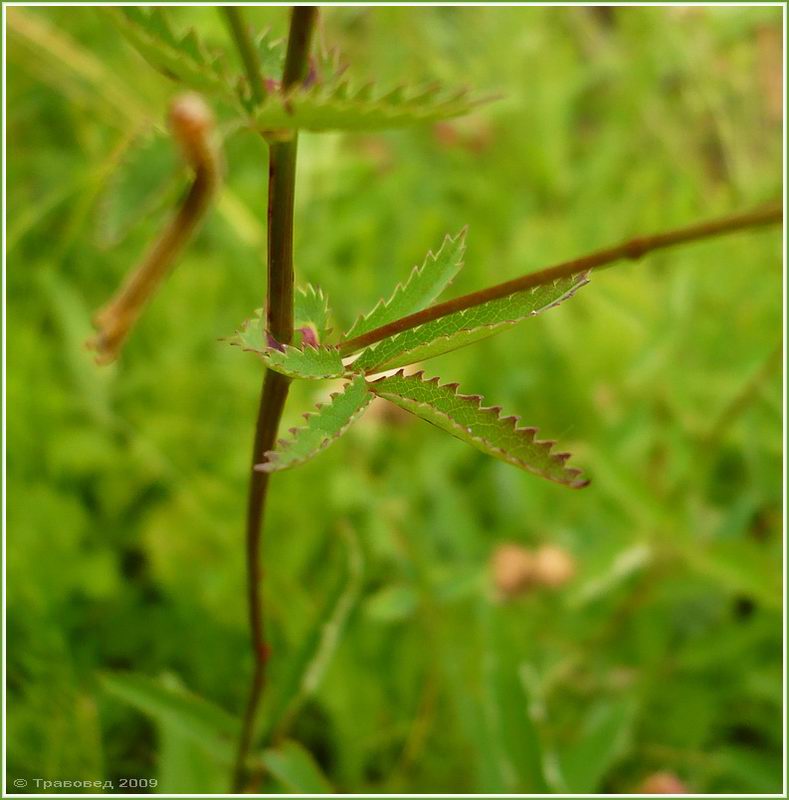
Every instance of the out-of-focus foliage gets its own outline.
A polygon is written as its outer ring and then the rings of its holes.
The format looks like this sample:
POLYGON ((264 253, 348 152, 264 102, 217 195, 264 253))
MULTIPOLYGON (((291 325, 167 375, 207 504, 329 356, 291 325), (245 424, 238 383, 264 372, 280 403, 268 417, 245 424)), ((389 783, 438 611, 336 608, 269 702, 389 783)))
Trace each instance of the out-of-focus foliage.
MULTIPOLYGON (((260 753, 272 791, 439 792, 631 791, 653 773, 672 773, 695 792, 777 792, 781 773, 781 520, 780 237, 773 230, 668 251, 600 275, 572 301, 514 331, 430 363, 472 392, 492 396, 571 448, 593 485, 576 493, 500 464, 376 400, 347 436, 310 463, 273 478, 266 545, 271 681, 264 725, 277 733, 277 747, 260 753), (502 542, 561 547, 575 562, 574 576, 501 600, 486 564, 502 542)), ((193 695, 202 720, 238 717, 250 666, 246 627, 242 533, 251 438, 262 364, 218 342, 263 301, 266 154, 264 140, 223 120, 227 180, 208 222, 136 329, 119 365, 98 370, 82 347, 91 317, 158 229, 188 180, 163 133, 166 103, 177 88, 148 66, 101 14, 90 8, 10 8, 8 12, 8 426, 9 780, 159 778, 161 791, 225 790, 228 766, 185 730, 177 711, 193 695)), ((780 8, 429 8, 326 8, 322 33, 360 72, 386 83, 429 79, 503 93, 505 98, 456 122, 398 133, 303 135, 299 147, 296 240, 297 277, 329 292, 338 331, 376 303, 447 232, 471 224, 465 267, 451 291, 469 291, 621 239, 754 205, 780 193, 782 96, 780 8)), ((215 9, 172 8, 174 18, 213 48, 229 44, 215 9)), ((299 381, 286 409, 286 428, 324 396, 322 385, 299 381)), ((285 33, 283 9, 249 8, 250 22, 285 33)))

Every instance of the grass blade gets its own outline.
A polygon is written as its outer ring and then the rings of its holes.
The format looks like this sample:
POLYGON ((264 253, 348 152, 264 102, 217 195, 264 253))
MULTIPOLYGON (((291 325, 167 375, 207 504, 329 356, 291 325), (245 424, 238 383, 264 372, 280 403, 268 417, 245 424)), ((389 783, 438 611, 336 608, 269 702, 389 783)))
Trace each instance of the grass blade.
POLYGON ((266 749, 263 753, 262 760, 269 773, 281 783, 289 792, 297 794, 325 794, 332 793, 334 789, 308 750, 295 741, 288 740, 273 748, 266 749))

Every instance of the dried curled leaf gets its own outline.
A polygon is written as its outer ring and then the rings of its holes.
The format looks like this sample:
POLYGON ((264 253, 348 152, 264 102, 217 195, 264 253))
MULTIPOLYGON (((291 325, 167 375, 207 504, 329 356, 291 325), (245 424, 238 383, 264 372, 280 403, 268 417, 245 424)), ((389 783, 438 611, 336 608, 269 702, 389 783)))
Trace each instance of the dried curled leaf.
POLYGON ((265 321, 262 309, 258 309, 253 317, 245 322, 237 333, 228 340, 230 344, 255 353, 273 370, 292 378, 318 379, 342 377, 346 373, 338 349, 332 346, 314 346, 305 340, 301 346, 283 345, 270 338, 265 328, 265 321))
POLYGON ((459 232, 454 236, 447 235, 437 253, 429 251, 421 267, 415 265, 405 285, 399 282, 389 300, 382 300, 366 315, 359 317, 344 338, 358 336, 392 321, 425 308, 436 300, 452 281, 462 267, 465 250, 466 227, 459 232))
POLYGON ((467 90, 447 91, 438 86, 410 89, 402 86, 390 91, 375 91, 371 83, 357 90, 352 90, 347 81, 331 82, 296 86, 286 93, 271 92, 263 103, 255 108, 252 117, 253 124, 260 132, 301 129, 316 131, 340 130, 355 131, 382 130, 438 121, 464 114, 493 98, 471 93, 467 90))
POLYGON ((516 417, 500 417, 500 408, 482 406, 482 397, 458 394, 458 384, 439 384, 439 378, 425 380, 422 372, 407 376, 402 372, 368 383, 369 390, 455 436, 485 453, 537 475, 573 488, 580 488, 588 484, 578 469, 565 466, 570 454, 552 452, 554 441, 541 441, 536 438, 537 429, 518 427, 516 417))
POLYGON ((409 329, 369 346, 353 363, 354 369, 369 373, 403 366, 451 351, 487 337, 560 304, 588 282, 587 275, 577 275, 497 299, 441 317, 414 328, 409 329))
POLYGON ((292 439, 279 439, 275 450, 265 453, 266 460, 254 468, 260 471, 271 472, 283 470, 308 461, 340 437, 361 414, 374 396, 368 391, 364 377, 359 375, 346 385, 342 393, 333 394, 330 404, 317 406, 317 413, 304 414, 307 423, 304 427, 291 429, 292 439))
POLYGON ((176 33, 166 10, 158 7, 121 6, 104 9, 127 39, 152 66, 168 77, 179 82, 196 91, 221 95, 233 105, 238 105, 238 99, 227 74, 220 54, 211 53, 198 38, 194 30, 190 29, 185 33, 176 33))

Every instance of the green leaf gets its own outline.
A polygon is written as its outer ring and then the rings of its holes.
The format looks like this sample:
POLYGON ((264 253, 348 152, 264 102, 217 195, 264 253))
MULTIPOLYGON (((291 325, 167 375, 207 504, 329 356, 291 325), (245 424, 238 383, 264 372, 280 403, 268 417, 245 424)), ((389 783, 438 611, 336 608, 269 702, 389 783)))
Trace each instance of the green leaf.
POLYGON ((285 93, 271 92, 263 103, 253 110, 253 124, 261 131, 289 130, 302 129, 314 131, 340 130, 355 131, 383 130, 433 122, 465 114, 478 105, 492 98, 474 95, 466 90, 449 92, 433 86, 414 90, 400 88, 387 92, 376 92, 370 83, 357 90, 352 90, 347 82, 330 81, 308 87, 298 86, 285 93))
POLYGON ((411 617, 418 607, 419 601, 418 593, 414 586, 406 584, 391 584, 379 590, 369 597, 365 604, 365 611, 369 618, 379 622, 398 622, 411 617))
POLYGON ((221 95, 233 105, 238 105, 238 98, 227 75, 220 56, 209 52, 199 40, 192 29, 181 35, 175 33, 165 10, 157 7, 149 8, 133 6, 104 9, 104 13, 109 14, 126 38, 153 67, 168 77, 179 82, 196 91, 221 95))
POLYGON ((332 793, 334 789, 310 753, 300 744, 291 740, 282 743, 276 747, 267 749, 263 752, 262 760, 266 768, 289 792, 297 794, 323 794, 332 793))
POLYGON ((172 680, 156 679, 133 673, 120 674, 115 673, 102 675, 102 685, 106 691, 153 718, 178 730, 188 739, 200 745, 204 751, 227 763, 232 762, 235 754, 235 739, 238 733, 238 722, 223 710, 206 700, 192 693, 172 680))
POLYGON ((266 452, 266 459, 262 464, 256 465, 256 469, 267 472, 280 471, 308 461, 340 437, 361 414, 373 397, 367 388, 364 376, 359 375, 347 384, 342 393, 333 394, 330 404, 317 406, 319 412, 304 414, 307 424, 303 427, 290 429, 293 438, 279 440, 275 450, 266 452))
POLYGON ((452 281, 462 267, 465 248, 466 227, 454 237, 447 235, 437 253, 429 251, 421 267, 415 265, 406 284, 399 283, 388 301, 381 300, 367 315, 358 318, 344 338, 355 337, 402 317, 423 309, 436 300, 452 281))
POLYGON ((479 754, 489 762, 480 764, 501 788, 502 792, 539 793, 544 796, 548 789, 544 768, 546 754, 541 731, 529 697, 519 676, 518 639, 523 635, 519 630, 513 631, 501 609, 492 603, 484 602, 477 605, 476 610, 480 632, 478 654, 481 670, 481 714, 484 734, 488 740, 479 754))
POLYGON ((522 291, 435 319, 417 327, 409 329, 376 343, 365 349, 353 364, 353 368, 370 373, 422 361, 481 340, 551 308, 569 298, 589 280, 585 275, 578 275, 522 291))
POLYGON ((298 330, 307 326, 314 332, 317 343, 324 341, 330 332, 329 323, 329 316, 328 299, 320 289, 308 284, 306 286, 297 288, 294 294, 294 327, 298 330))
POLYGON ((182 728, 164 720, 159 720, 156 724, 158 793, 166 795, 209 793, 222 795, 227 788, 228 763, 208 756, 202 746, 194 741, 193 737, 183 732, 182 728))
POLYGON ((457 394, 458 384, 439 384, 439 378, 424 380, 422 372, 407 376, 401 372, 395 375, 382 378, 367 384, 369 390, 444 430, 480 450, 515 466, 550 480, 575 488, 581 488, 589 483, 581 475, 580 470, 566 466, 569 453, 552 453, 553 441, 536 440, 537 429, 518 427, 516 417, 500 417, 500 407, 482 407, 482 397, 457 394))
POLYGON ((264 30, 256 37, 256 44, 260 62, 260 69, 264 78, 279 80, 282 74, 285 60, 285 52, 284 41, 281 39, 274 39, 270 30, 264 30))
POLYGON ((601 700, 590 709, 578 730, 574 741, 559 753, 559 765, 567 791, 573 793, 593 793, 601 790, 603 780, 611 769, 630 749, 637 707, 633 697, 601 700))
POLYGON ((258 353, 268 367, 289 377, 315 380, 320 379, 342 377, 346 372, 338 351, 335 347, 327 346, 312 347, 306 344, 303 348, 285 345, 283 350, 271 348, 258 353))
POLYGON ((305 343, 301 346, 282 345, 269 338, 265 328, 264 312, 259 308, 253 317, 245 322, 237 333, 228 340, 230 344, 255 353, 273 370, 293 378, 312 379, 337 378, 347 374, 339 352, 335 346, 315 346, 305 343))

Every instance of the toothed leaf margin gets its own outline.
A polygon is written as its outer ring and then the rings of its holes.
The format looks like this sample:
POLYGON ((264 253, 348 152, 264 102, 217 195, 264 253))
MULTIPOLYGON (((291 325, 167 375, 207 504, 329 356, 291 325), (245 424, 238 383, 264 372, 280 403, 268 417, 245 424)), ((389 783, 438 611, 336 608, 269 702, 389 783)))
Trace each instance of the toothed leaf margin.
POLYGON ((317 406, 317 413, 305 413, 306 425, 300 428, 290 428, 291 438, 278 440, 275 450, 266 452, 265 461, 254 468, 260 471, 269 472, 280 471, 306 462, 326 448, 343 434, 363 412, 374 396, 368 391, 364 377, 359 375, 347 384, 341 393, 332 395, 330 403, 317 406))
POLYGON ((367 383, 370 391, 442 429, 487 454, 546 479, 574 488, 581 488, 589 484, 578 469, 565 466, 570 454, 551 452, 555 442, 537 440, 537 429, 518 426, 516 417, 500 417, 500 408, 482 406, 482 397, 458 394, 458 384, 440 384, 438 378, 425 380, 422 372, 406 376, 402 372, 367 383))
POLYGON ((367 314, 358 318, 346 334, 344 338, 352 338, 422 309, 434 302, 449 285, 463 266, 463 258, 465 251, 466 228, 454 236, 447 235, 436 253, 429 251, 421 266, 414 266, 406 283, 398 283, 388 300, 382 300, 367 314))
POLYGON ((194 30, 190 29, 184 33, 175 32, 165 9, 156 7, 148 9, 135 6, 102 9, 104 13, 110 16, 125 37, 152 66, 168 77, 179 82, 196 91, 218 94, 234 106, 238 106, 238 98, 226 73, 221 54, 216 54, 209 51, 198 38, 194 30))
POLYGON ((271 369, 289 377, 315 380, 342 377, 347 373, 338 350, 333 346, 313 345, 304 341, 300 346, 279 344, 266 332, 263 310, 258 308, 253 317, 245 322, 235 335, 228 339, 229 344, 257 354, 271 369))
POLYGON ((353 362, 354 369, 371 373, 404 366, 454 350, 485 338, 556 306, 573 296, 578 289, 588 283, 587 275, 577 275, 483 303, 467 309, 452 313, 394 335, 370 346, 353 362))
POLYGON ((313 131, 376 131, 434 122, 466 114, 479 105, 493 99, 464 90, 449 92, 435 86, 412 90, 402 87, 389 91, 376 91, 371 83, 354 90, 345 80, 327 84, 317 83, 311 86, 297 86, 286 93, 272 92, 263 103, 253 110, 252 124, 261 132, 301 129, 313 131))

